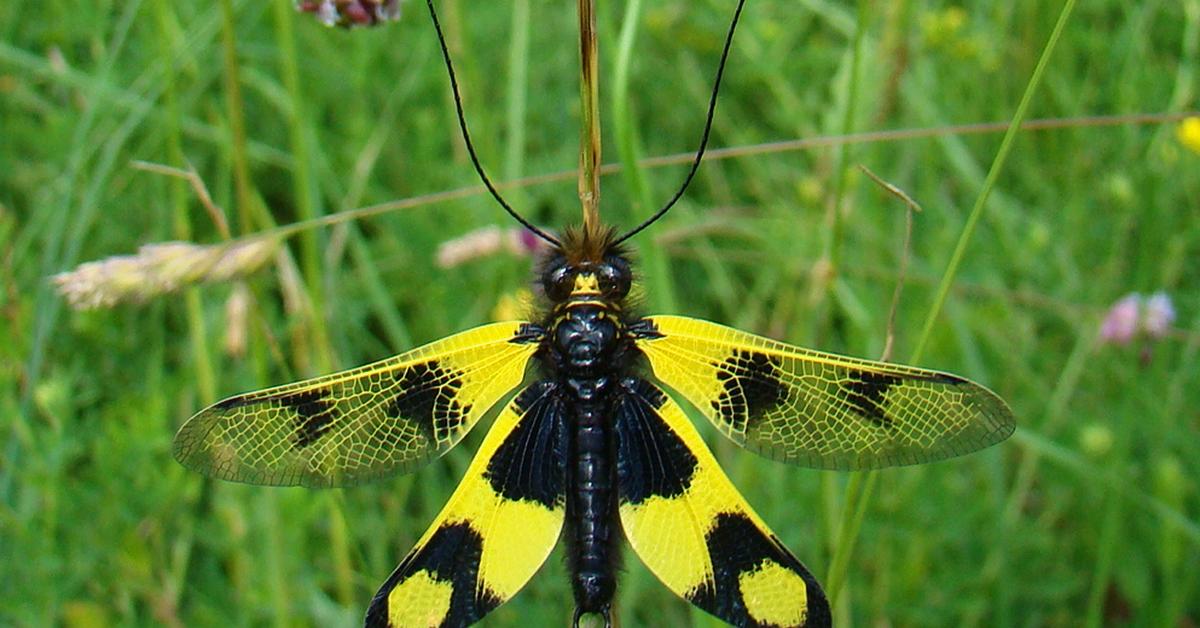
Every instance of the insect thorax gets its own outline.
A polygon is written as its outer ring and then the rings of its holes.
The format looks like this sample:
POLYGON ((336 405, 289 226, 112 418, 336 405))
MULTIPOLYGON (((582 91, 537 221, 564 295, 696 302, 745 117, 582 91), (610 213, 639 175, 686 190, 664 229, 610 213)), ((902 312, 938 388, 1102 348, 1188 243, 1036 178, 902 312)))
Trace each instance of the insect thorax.
POLYGON ((625 371, 635 349, 628 331, 630 320, 624 305, 632 283, 632 273, 626 257, 622 251, 610 245, 611 233, 590 234, 584 231, 568 231, 562 246, 551 253, 541 265, 541 290, 549 302, 548 313, 544 320, 548 366, 562 379, 594 379, 617 375, 625 371))

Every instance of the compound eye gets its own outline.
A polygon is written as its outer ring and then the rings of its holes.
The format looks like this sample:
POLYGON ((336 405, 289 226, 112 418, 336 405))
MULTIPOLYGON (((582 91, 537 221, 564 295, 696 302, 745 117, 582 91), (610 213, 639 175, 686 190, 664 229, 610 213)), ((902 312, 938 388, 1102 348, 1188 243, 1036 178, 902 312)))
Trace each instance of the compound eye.
POLYGON ((628 294, 631 286, 631 278, 629 270, 625 266, 610 263, 606 263, 599 266, 597 270, 597 278, 600 289, 605 296, 611 298, 622 298, 628 294))
POLYGON ((553 269, 544 275, 543 282, 543 288, 548 298, 554 302, 561 302, 566 300, 571 293, 574 283, 574 273, 571 267, 564 265, 553 269))

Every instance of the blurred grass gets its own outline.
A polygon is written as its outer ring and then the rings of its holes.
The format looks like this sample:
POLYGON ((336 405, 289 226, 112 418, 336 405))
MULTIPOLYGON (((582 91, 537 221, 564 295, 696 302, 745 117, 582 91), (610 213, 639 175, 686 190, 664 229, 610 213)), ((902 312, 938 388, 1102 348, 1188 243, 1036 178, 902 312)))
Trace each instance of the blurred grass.
MULTIPOLYGON (((502 255, 447 270, 433 263, 436 245, 480 226, 509 223, 485 196, 400 211, 304 235, 291 242, 301 283, 271 272, 252 280, 245 355, 225 351, 227 286, 207 287, 145 306, 81 313, 66 311, 46 279, 77 264, 172 238, 214 243, 222 237, 183 182, 132 169, 132 159, 195 167, 236 226, 253 231, 347 208, 471 185, 430 26, 416 3, 396 25, 369 31, 330 31, 289 10, 290 1, 71 3, 52 1, 0 6, 0 491, 0 625, 349 625, 359 622, 370 596, 435 515, 464 469, 481 434, 420 473, 354 489, 323 492, 210 483, 186 472, 170 458, 169 440, 182 420, 215 397, 372 360, 487 320, 499 297, 525 285, 530 262, 502 255), (237 47, 225 64, 225 34, 237 47)), ((1200 620, 1200 461, 1200 157, 1177 142, 1173 124, 1021 132, 987 206, 921 361, 985 382, 1012 403, 1022 429, 1010 443, 961 460, 881 473, 843 589, 850 624, 913 625, 1193 625, 1200 620), (1127 292, 1161 290, 1175 298, 1179 329, 1155 345, 1104 346, 1095 332, 1107 306, 1127 292)), ((896 356, 911 354, 942 274, 999 145, 1000 136, 980 134, 708 161, 679 209, 637 241, 649 309, 701 316, 826 349, 876 357, 882 348, 903 223, 903 208, 854 168, 863 163, 920 201, 908 284, 898 314, 896 356), (836 275, 819 271, 836 245, 836 275)), ((850 4, 754 0, 743 18, 716 117, 712 147, 859 131, 1010 120, 1060 8, 1056 3, 912 2, 850 4)), ((562 170, 578 163, 574 16, 571 6, 457 3, 444 9, 475 138, 490 172, 506 178, 562 170)), ((1200 2, 1139 3, 1099 0, 1078 6, 1031 104, 1030 117, 1196 110, 1200 2)), ((638 18, 622 61, 619 37, 626 5, 601 5, 602 71, 609 82, 621 67, 628 85, 602 84, 607 155, 624 161, 693 149, 731 2, 630 4, 638 18)), ((819 575, 829 568, 848 475, 783 467, 711 440, 738 485, 789 547, 819 575)), ((619 601, 622 625, 717 625, 675 599, 630 555, 619 601)), ((572 606, 561 560, 553 557, 525 591, 488 618, 487 625, 565 625, 572 606)), ((685 169, 678 165, 605 180, 603 215, 628 226, 672 192, 685 169)), ((541 224, 559 226, 579 219, 573 180, 510 194, 541 224)))

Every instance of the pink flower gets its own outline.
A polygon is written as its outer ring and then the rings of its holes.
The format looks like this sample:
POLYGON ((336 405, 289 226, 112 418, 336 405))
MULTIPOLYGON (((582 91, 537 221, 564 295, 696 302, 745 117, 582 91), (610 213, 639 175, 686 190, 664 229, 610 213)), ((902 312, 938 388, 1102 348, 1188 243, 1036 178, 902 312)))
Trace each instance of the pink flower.
POLYGON ((1141 296, 1137 293, 1130 293, 1119 300, 1110 308, 1101 326, 1100 335, 1103 342, 1117 344, 1127 344, 1138 331, 1139 315, 1141 296))
POLYGON ((520 257, 536 257, 547 245, 528 230, 521 228, 512 228, 502 229, 496 226, 487 226, 442 243, 438 247, 437 262, 440 267, 449 268, 474 260, 494 255, 503 250, 520 257))
POLYGON ((1167 293, 1160 291, 1146 298, 1137 293, 1131 293, 1118 300, 1109 310, 1101 326, 1100 335, 1102 342, 1112 344, 1126 344, 1136 337, 1141 337, 1151 341, 1158 340, 1166 336, 1176 319, 1176 313, 1171 299, 1167 293))
POLYGON ((546 242, 529 230, 523 228, 514 230, 518 233, 515 235, 517 252, 522 252, 535 255, 543 251, 547 245, 546 242))

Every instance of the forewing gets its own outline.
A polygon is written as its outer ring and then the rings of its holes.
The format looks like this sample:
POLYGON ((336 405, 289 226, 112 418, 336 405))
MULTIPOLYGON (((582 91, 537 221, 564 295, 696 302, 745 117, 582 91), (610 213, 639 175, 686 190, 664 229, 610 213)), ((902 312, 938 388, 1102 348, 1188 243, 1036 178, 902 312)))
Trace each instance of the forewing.
POLYGON ((512 322, 487 325, 457 334, 383 361, 328 376, 231 397, 201 411, 182 426, 174 439, 174 456, 187 467, 218 479, 268 485, 345 486, 413 469, 450 449, 498 400, 522 383, 527 363, 537 348, 537 339, 525 323, 512 322))
POLYGON ((616 405, 615 421, 617 437, 619 513, 626 536, 641 560, 667 587, 696 606, 736 626, 830 626, 830 610, 823 592, 811 574, 779 541, 730 482, 680 407, 657 387, 642 379, 626 385, 616 405))
POLYGON ((521 392, 497 419, 457 489, 430 528, 377 593, 366 615, 367 627, 418 628, 429 626, 467 626, 513 596, 532 577, 556 544, 564 519, 564 408, 552 382, 538 382, 521 392))
POLYGON ((647 319, 653 329, 644 331, 637 345, 645 353, 657 378, 686 397, 728 437, 748 449, 777 460, 824 469, 870 469, 935 461, 979 450, 1007 438, 1015 428, 1014 416, 1003 400, 983 386, 951 374, 900 365, 856 359, 804 349, 701 320, 671 316, 658 316, 647 319))

